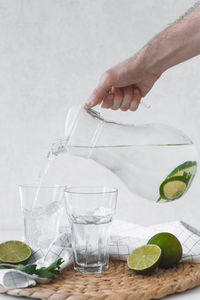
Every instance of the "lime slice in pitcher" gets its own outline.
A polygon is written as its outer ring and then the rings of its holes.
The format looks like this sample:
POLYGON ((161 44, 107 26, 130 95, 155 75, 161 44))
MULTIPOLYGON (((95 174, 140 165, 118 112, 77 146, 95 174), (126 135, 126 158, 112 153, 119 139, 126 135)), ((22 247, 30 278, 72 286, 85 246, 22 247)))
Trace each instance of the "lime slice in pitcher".
POLYGON ((145 245, 141 247, 136 249, 128 256, 127 263, 128 267, 136 273, 141 274, 149 274, 151 273, 158 267, 161 256, 161 249, 159 246, 155 245, 145 245))
POLYGON ((160 190, 159 190, 161 198, 163 199, 170 200, 175 200, 179 198, 183 195, 187 188, 187 179, 183 176, 173 176, 175 177, 167 178, 160 186, 160 190))
POLYGON ((28 245, 20 241, 8 241, 0 244, 0 260, 1 262, 10 263, 21 263, 27 261, 28 259, 31 255, 31 250, 28 245))
POLYGON ((162 203, 171 201, 175 200, 179 198, 187 191, 191 184, 194 178, 197 168, 197 162, 195 161, 187 161, 175 168, 167 177, 162 183, 160 186, 160 196, 157 202, 162 203), (167 197, 167 193, 163 192, 163 188, 167 183, 166 189, 171 191, 169 191, 169 193, 170 197, 167 197), (170 182, 173 181, 172 178, 176 178, 174 183, 170 182), (177 176, 178 178, 179 176, 180 180, 178 180, 177 176), (180 182, 176 182, 178 181, 182 181, 180 182))

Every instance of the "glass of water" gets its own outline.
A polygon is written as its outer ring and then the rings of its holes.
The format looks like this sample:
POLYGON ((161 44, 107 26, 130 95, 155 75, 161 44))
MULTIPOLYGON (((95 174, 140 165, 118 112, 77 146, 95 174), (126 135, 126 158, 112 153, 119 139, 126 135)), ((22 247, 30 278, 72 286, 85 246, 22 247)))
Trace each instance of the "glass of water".
POLYGON ((26 243, 34 250, 41 249, 46 250, 59 233, 59 229, 60 221, 64 206, 64 186, 38 186, 20 185, 19 188, 20 197, 22 210, 24 218, 24 234, 26 243))
POLYGON ((106 187, 70 187, 65 189, 66 209, 71 224, 72 242, 74 261, 74 269, 83 273, 100 273, 108 269, 109 265, 108 240, 109 240, 109 228, 115 212, 117 199, 117 189, 106 187))

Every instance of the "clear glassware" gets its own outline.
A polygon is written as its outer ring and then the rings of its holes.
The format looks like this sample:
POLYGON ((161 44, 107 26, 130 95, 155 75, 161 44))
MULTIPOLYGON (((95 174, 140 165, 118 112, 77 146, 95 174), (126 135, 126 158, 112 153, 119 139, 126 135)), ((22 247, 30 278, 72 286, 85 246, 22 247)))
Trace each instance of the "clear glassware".
POLYGON ((24 218, 24 235, 26 243, 34 250, 42 249, 47 250, 53 240, 58 236, 59 232, 59 228, 61 216, 64 208, 64 186, 38 186, 21 185, 19 188, 20 198, 21 202, 21 206, 24 218))
POLYGON ((109 265, 108 240, 109 240, 109 229, 115 212, 117 199, 117 189, 106 187, 82 187, 70 187, 65 189, 66 203, 66 209, 71 224, 72 242, 74 262, 74 269, 83 273, 100 273, 108 269, 109 265))
POLYGON ((168 125, 162 124, 146 124, 138 126, 110 121, 104 119, 101 114, 92 109, 87 110, 82 107, 74 107, 69 110, 66 120, 65 133, 66 139, 53 145, 51 153, 55 155, 66 152, 75 155, 91 159, 109 169, 123 181, 131 191, 147 199, 160 202, 166 202, 178 199, 188 190, 196 173, 198 156, 196 148, 190 138, 185 135, 182 131, 168 125))

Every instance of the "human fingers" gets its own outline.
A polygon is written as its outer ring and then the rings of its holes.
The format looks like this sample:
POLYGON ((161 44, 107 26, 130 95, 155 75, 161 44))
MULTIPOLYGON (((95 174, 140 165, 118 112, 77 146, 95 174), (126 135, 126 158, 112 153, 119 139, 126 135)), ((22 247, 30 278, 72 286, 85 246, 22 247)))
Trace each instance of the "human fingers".
POLYGON ((133 95, 133 88, 131 87, 127 87, 123 88, 123 93, 124 93, 122 102, 120 106, 120 110, 125 111, 127 111, 129 109, 130 105, 133 95))
POLYGON ((113 105, 113 101, 114 95, 112 94, 108 94, 103 98, 101 106, 103 108, 111 108, 113 105))
POLYGON ((111 108, 112 110, 116 110, 120 108, 123 98, 123 89, 119 88, 112 88, 112 91, 114 96, 113 100, 113 104, 111 108))
POLYGON ((98 86, 94 89, 87 102, 85 106, 86 106, 86 108, 92 107, 100 103, 104 97, 110 90, 113 84, 112 84, 114 76, 112 70, 109 70, 104 73, 103 74, 100 78, 98 86))
POLYGON ((138 110, 137 109, 140 103, 141 99, 141 94, 139 90, 140 89, 134 89, 133 92, 133 96, 130 104, 130 108, 128 108, 132 111, 138 110))

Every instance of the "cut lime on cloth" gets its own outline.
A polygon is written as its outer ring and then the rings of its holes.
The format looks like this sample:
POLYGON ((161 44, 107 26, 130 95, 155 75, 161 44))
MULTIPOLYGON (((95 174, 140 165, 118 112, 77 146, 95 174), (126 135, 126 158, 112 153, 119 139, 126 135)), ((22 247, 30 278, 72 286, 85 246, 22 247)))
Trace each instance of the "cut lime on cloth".
POLYGON ((159 267, 164 268, 168 268, 173 266, 179 262, 182 256, 182 247, 180 242, 177 238, 177 237, 170 233, 166 232, 162 232, 155 235, 148 241, 148 244, 151 244, 156 245, 160 247, 162 251, 161 259, 159 265, 159 267))
POLYGON ((193 180, 196 173, 197 167, 197 162, 195 161, 187 161, 185 162, 174 169, 161 184, 160 187, 159 192, 160 190, 160 196, 157 202, 162 203, 172 201, 177 199, 181 197, 189 188, 193 180))
POLYGON ((161 250, 159 246, 155 245, 145 245, 141 247, 134 250, 128 257, 127 261, 128 267, 136 273, 141 274, 149 274, 153 272, 158 267, 161 256, 161 250))
POLYGON ((12 263, 16 264, 18 263, 22 263, 28 260, 28 259, 31 255, 31 250, 28 245, 20 241, 6 241, 8 242, 1 243, 0 246, 0 261, 6 263, 12 263))

